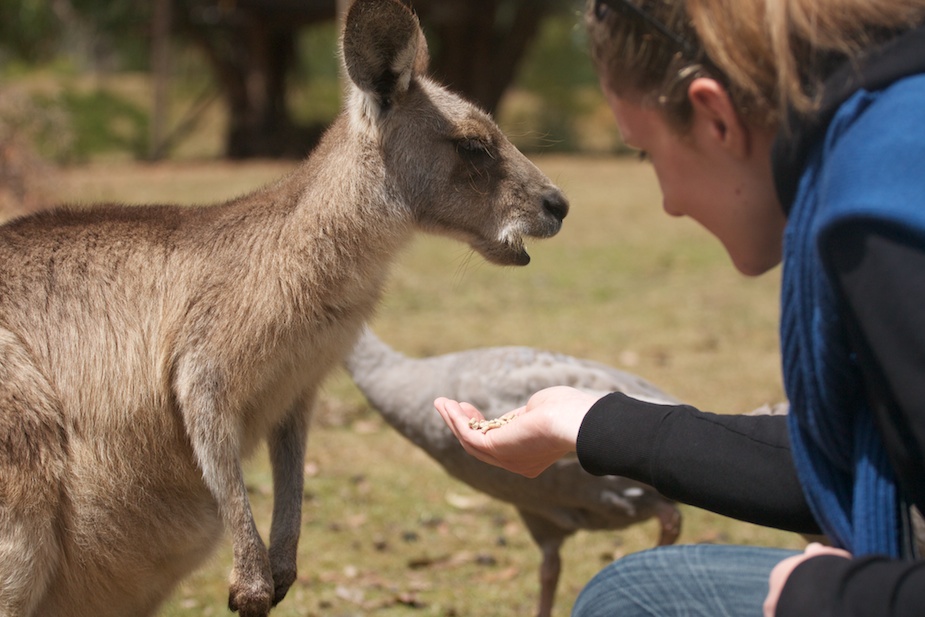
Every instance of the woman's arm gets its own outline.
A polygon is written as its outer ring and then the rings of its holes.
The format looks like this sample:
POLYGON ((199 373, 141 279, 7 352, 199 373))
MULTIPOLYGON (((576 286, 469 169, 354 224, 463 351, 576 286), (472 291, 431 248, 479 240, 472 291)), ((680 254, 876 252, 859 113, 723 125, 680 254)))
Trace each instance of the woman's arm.
POLYGON ((790 456, 785 416, 741 416, 704 413, 685 405, 661 405, 644 402, 616 393, 599 398, 569 387, 555 387, 540 391, 531 397, 526 406, 511 412, 517 419, 487 433, 469 429, 469 418, 482 419, 479 411, 470 405, 440 398, 434 403, 466 450, 481 460, 533 478, 560 457, 576 449, 582 466, 592 473, 618 475, 648 483, 668 497, 743 520, 804 533, 820 533, 802 496, 790 456))
POLYGON ((802 494, 791 458, 785 416, 730 415, 701 412, 689 406, 666 406, 639 401, 620 394, 612 394, 598 401, 584 418, 577 440, 577 450, 580 462, 590 473, 622 475, 650 484, 667 497, 741 520, 802 533, 820 533, 802 494))

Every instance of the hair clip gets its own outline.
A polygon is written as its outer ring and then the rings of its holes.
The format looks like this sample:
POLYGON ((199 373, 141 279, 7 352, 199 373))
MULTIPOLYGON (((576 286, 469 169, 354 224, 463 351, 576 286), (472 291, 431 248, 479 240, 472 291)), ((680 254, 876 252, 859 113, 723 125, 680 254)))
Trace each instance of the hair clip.
POLYGON ((622 14, 640 19, 653 28, 670 42, 674 44, 675 49, 686 57, 692 59, 698 57, 698 50, 689 42, 670 29, 662 22, 629 0, 595 0, 594 11, 596 18, 601 20, 606 17, 610 8, 622 14))

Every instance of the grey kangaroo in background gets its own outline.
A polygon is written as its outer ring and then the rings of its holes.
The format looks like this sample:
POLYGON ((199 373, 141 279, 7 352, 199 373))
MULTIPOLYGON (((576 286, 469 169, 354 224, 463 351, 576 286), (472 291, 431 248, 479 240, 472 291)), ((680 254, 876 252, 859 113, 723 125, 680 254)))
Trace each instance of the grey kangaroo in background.
POLYGON ((0 227, 0 614, 4 617, 135 617, 153 614, 181 579, 204 561, 227 528, 234 544, 228 606, 245 617, 266 616, 295 580, 300 527, 305 443, 313 400, 325 375, 342 361, 379 299, 391 261, 418 229, 463 240, 490 262, 503 265, 526 265, 524 238, 556 235, 569 206, 560 191, 503 136, 489 116, 425 77, 428 50, 415 15, 397 0, 357 0, 346 15, 341 54, 348 79, 344 109, 313 154, 291 174, 246 196, 210 207, 104 205, 86 209, 58 209, 22 218, 0 227), (269 550, 257 532, 243 479, 242 462, 266 438, 272 465, 274 497, 269 550))

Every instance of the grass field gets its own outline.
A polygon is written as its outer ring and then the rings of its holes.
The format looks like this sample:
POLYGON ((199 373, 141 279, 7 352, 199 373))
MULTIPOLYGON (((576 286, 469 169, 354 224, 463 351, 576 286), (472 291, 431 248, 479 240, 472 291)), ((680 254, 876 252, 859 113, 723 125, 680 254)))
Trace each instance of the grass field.
MULTIPOLYGON (((417 239, 399 259, 374 327, 385 340, 408 354, 425 355, 485 345, 526 344, 592 358, 638 373, 696 407, 726 413, 739 413, 782 398, 776 330, 779 272, 748 280, 735 273, 720 245, 691 221, 665 216, 651 167, 630 159, 544 156, 534 159, 568 194, 573 205, 560 236, 530 245, 533 262, 523 269, 491 267, 459 243, 431 237, 417 239)), ((536 597, 539 554, 512 508, 484 497, 445 475, 438 466, 390 430, 371 410, 343 374, 336 374, 324 392, 309 440, 299 579, 274 616, 503 616, 532 614, 536 597)), ((129 163, 71 168, 60 175, 57 192, 64 202, 101 201, 207 203, 232 197, 270 180, 292 167, 282 163, 189 162, 149 166, 129 163)), ((580 533, 566 543, 556 616, 567 615, 578 591, 595 572, 615 557, 652 546, 658 533, 653 522, 618 533, 580 533)), ((162 614, 174 617, 224 615, 231 550, 226 542, 206 566, 180 586, 162 614)), ((763 529, 685 506, 681 543, 714 542, 801 547, 799 536, 763 529)), ((272 501, 269 468, 262 452, 248 463, 248 483, 257 520, 266 538, 272 501)))

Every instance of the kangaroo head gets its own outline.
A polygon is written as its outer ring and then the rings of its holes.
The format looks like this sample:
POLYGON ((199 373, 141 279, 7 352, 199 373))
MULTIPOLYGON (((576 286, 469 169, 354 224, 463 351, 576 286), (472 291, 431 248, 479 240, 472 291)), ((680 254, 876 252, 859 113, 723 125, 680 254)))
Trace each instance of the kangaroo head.
POLYGON ((397 0, 356 0, 347 14, 342 41, 343 60, 350 82, 348 109, 352 130, 365 136, 383 162, 386 186, 391 195, 409 210, 419 228, 466 241, 490 262, 503 265, 526 265, 530 259, 524 247, 524 237, 545 238, 558 233, 569 204, 559 189, 508 141, 488 114, 426 77, 428 58, 426 41, 414 14, 397 0))

